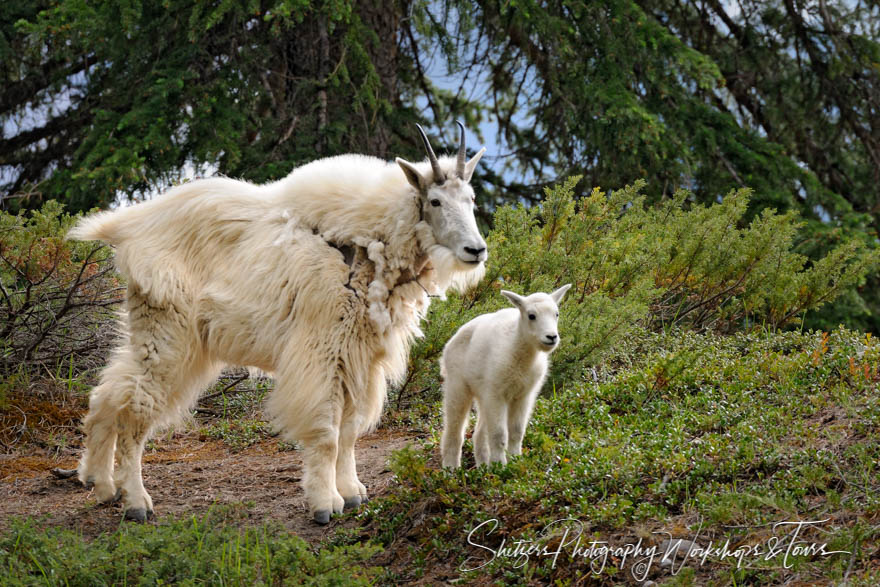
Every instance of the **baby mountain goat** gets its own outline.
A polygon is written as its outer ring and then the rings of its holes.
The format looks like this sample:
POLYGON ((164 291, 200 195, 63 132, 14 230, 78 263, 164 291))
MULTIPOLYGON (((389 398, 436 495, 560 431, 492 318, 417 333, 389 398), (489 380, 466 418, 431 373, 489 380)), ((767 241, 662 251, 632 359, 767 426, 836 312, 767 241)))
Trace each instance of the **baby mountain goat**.
POLYGON ((535 293, 525 298, 509 291, 500 291, 515 307, 479 316, 463 326, 446 344, 441 360, 441 374, 444 379, 444 426, 441 445, 443 467, 460 467, 462 445, 471 405, 476 402, 478 417, 473 439, 476 463, 507 462, 506 451, 515 456, 521 454, 522 439, 535 402, 544 381, 548 367, 548 356, 558 345, 558 305, 571 284, 566 284, 550 294, 535 293))
POLYGON ((356 507, 368 496, 356 473, 355 440, 379 421, 388 382, 400 380, 405 373, 409 348, 432 295, 441 295, 449 287, 463 287, 480 279, 487 251, 473 214, 474 192, 468 183, 485 148, 466 160, 463 125, 457 157, 436 157, 420 127, 429 160, 415 164, 399 159, 392 163, 358 154, 319 159, 296 169, 279 181, 261 186, 221 177, 188 182, 149 202, 84 218, 70 233, 70 239, 101 240, 116 247, 116 264, 128 281, 120 344, 91 394, 85 424, 85 450, 76 471, 57 471, 57 476, 77 475, 83 483, 92 484, 99 501, 121 497, 126 519, 144 520, 152 515, 153 503, 142 482, 141 460, 149 434, 186 412, 225 364, 252 366, 275 375, 276 384, 266 403, 267 413, 286 438, 303 442, 303 484, 312 517, 322 525, 346 507, 356 507))

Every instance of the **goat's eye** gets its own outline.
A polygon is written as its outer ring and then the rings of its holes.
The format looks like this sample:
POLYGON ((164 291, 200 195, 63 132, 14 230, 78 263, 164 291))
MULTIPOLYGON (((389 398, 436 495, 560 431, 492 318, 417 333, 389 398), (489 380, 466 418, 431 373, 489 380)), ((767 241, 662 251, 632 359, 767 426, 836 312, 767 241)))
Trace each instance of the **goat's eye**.
POLYGON ((530 313, 528 316, 530 320, 534 320, 536 319, 536 315, 530 313))
POLYGON ((556 312, 556 316, 558 319, 559 314, 560 313, 556 312))
POLYGON ((431 205, 435 207, 439 207, 441 204, 440 200, 435 198, 430 201, 431 205))

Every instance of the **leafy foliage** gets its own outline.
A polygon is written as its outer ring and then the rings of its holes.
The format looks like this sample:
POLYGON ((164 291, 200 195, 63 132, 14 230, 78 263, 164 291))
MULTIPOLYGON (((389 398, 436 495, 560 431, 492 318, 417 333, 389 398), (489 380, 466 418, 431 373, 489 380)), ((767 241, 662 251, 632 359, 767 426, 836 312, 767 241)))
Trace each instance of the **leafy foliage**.
POLYGON ((553 289, 569 282, 574 284, 560 308, 561 347, 553 354, 552 380, 556 383, 578 381, 585 367, 597 363, 606 351, 630 334, 639 323, 652 330, 674 327, 724 332, 764 325, 774 330, 836 298, 842 292, 859 283, 880 264, 880 253, 853 241, 840 245, 815 263, 793 251, 799 225, 795 213, 777 214, 768 210, 746 223, 751 190, 736 190, 711 207, 693 202, 690 193, 682 191, 656 205, 647 205, 642 181, 607 195, 597 188, 577 203, 573 197, 578 178, 573 178, 545 192, 545 201, 533 207, 505 206, 496 212, 493 230, 487 240, 491 252, 485 280, 474 292, 433 305, 425 335, 412 352, 409 377, 401 394, 411 394, 413 389, 436 389, 436 363, 445 343, 457 329, 474 316, 507 306, 496 290, 503 288, 526 294, 553 289))
POLYGON ((106 325, 111 319, 111 307, 120 301, 124 290, 112 268, 110 249, 95 243, 76 243, 64 240, 64 235, 77 219, 63 212, 61 205, 54 201, 46 204, 41 210, 16 215, 0 212, 0 342, 0 373, 7 375, 23 366, 47 363, 51 368, 60 363, 74 365, 77 371, 102 362, 112 339, 106 325))
MULTIPOLYGON (((598 584, 617 584, 628 579, 633 567, 609 556, 602 572, 590 574, 589 559, 573 554, 573 538, 554 567, 550 556, 500 557, 490 563, 491 553, 468 543, 468 533, 486 520, 497 519, 500 527, 485 526, 472 537, 473 542, 496 550, 504 539, 511 553, 520 539, 553 550, 562 538, 542 529, 552 522, 571 517, 583 523, 582 549, 593 539, 619 545, 644 539, 646 547, 660 541, 659 531, 705 543, 755 544, 769 539, 772 523, 785 520, 829 520, 819 528, 806 529, 799 539, 854 553, 824 557, 792 556, 786 569, 779 558, 750 557, 742 568, 711 556, 707 564, 686 563, 701 574, 698 583, 775 584, 779 577, 838 581, 848 572, 852 583, 870 585, 879 578, 871 560, 877 553, 878 528, 871 523, 880 508, 877 460, 880 443, 880 344, 875 337, 841 329, 834 332, 741 333, 725 336, 676 330, 654 333, 635 331, 617 346, 609 362, 620 367, 590 382, 567 381, 539 399, 524 441, 524 454, 503 466, 473 467, 471 442, 465 444, 463 469, 448 471, 436 466, 440 427, 439 404, 432 406, 431 437, 424 445, 398 453, 393 467, 402 485, 392 496, 371 502, 363 515, 364 535, 376 536, 385 544, 416 543, 417 550, 390 549, 401 581, 416 580, 429 568, 436 580, 462 578, 476 582, 559 583, 588 576, 598 584)), ((656 559, 652 579, 669 575, 656 559)))

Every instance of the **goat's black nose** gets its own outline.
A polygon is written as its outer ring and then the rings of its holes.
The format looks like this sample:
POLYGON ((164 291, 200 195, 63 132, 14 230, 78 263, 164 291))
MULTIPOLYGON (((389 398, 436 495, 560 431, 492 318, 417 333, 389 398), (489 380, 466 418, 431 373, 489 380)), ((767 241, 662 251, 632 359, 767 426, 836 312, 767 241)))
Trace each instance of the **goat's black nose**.
POLYGON ((478 256, 486 250, 486 247, 476 248, 465 246, 464 249, 465 252, 476 257, 478 256))
POLYGON ((557 340, 558 336, 559 335, 545 335, 549 342, 554 342, 557 340))

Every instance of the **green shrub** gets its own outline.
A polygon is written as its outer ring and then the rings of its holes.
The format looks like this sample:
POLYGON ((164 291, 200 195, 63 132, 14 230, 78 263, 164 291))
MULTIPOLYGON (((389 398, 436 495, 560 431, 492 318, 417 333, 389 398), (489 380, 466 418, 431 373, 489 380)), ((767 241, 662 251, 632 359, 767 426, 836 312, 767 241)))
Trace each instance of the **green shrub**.
POLYGON ((7 375, 22 368, 46 365, 53 369, 70 367, 77 371, 102 364, 104 356, 112 340, 112 331, 106 326, 112 319, 112 306, 121 300, 124 288, 112 268, 110 248, 93 243, 80 243, 64 240, 64 234, 78 219, 63 212, 61 204, 53 201, 46 203, 40 211, 16 215, 0 212, 0 373, 7 375))
POLYGON ((460 326, 477 315, 508 306, 497 290, 503 288, 526 294, 551 290, 570 281, 573 285, 561 307, 560 330, 564 341, 553 357, 552 385, 580 380, 585 366, 596 364, 607 350, 625 339, 638 324, 655 331, 674 327, 705 331, 729 332, 761 325, 774 329, 790 324, 807 310, 816 309, 861 282, 867 273, 880 265, 880 251, 870 251, 854 242, 843 244, 815 263, 793 251, 799 225, 794 213, 778 214, 768 210, 745 225, 750 190, 736 190, 714 206, 695 205, 686 190, 655 206, 647 206, 641 193, 644 181, 606 195, 597 188, 577 203, 573 197, 576 177, 545 191, 546 197, 539 207, 505 206, 496 211, 494 227, 487 240, 490 252, 486 278, 473 292, 433 305, 423 339, 414 346, 408 377, 398 398, 412 397, 416 390, 437 390, 436 364, 444 344, 460 326))

